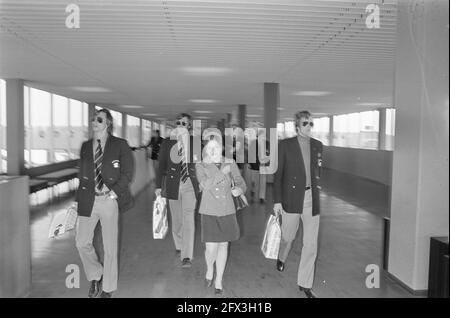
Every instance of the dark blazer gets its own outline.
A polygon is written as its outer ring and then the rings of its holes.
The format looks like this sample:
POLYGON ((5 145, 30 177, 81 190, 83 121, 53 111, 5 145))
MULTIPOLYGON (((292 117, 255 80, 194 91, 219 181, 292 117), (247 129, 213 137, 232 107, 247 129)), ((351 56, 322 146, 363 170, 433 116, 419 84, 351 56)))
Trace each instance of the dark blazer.
MULTIPOLYGON (((167 138, 162 141, 159 156, 159 168, 156 174, 155 186, 162 189, 161 195, 167 199, 176 200, 178 199, 180 181, 181 179, 181 163, 176 163, 171 160, 170 153, 172 147, 176 147, 174 153, 178 151, 177 141, 167 138)), ((189 175, 195 192, 196 199, 199 200, 199 185, 196 174, 194 158, 194 150, 193 137, 190 135, 190 159, 188 166, 189 175)), ((201 153, 195 154, 200 162, 201 158, 201 153)))
MULTIPOLYGON (((116 193, 118 203, 119 211, 123 212, 131 208, 134 202, 129 189, 129 185, 134 175, 135 164, 133 155, 126 140, 109 135, 104 148, 101 174, 105 185, 116 193)), ((85 216, 89 217, 91 214, 95 198, 94 164, 93 139, 90 139, 82 144, 79 163, 79 186, 76 196, 76 200, 78 203, 78 215, 85 216)))
MULTIPOLYGON (((279 141, 278 152, 278 168, 274 177, 274 203, 282 203, 283 210, 289 213, 302 213, 306 181, 306 175, 303 158, 297 136, 279 141)), ((320 214, 320 183, 322 152, 323 146, 321 142, 312 138, 310 140, 310 159, 311 185, 313 204, 313 209, 312 214, 316 215, 320 214)))
POLYGON ((160 149, 161 144, 163 140, 163 138, 161 137, 151 137, 151 139, 148 145, 146 146, 152 148, 151 155, 151 159, 154 160, 158 160, 158 157, 160 149))

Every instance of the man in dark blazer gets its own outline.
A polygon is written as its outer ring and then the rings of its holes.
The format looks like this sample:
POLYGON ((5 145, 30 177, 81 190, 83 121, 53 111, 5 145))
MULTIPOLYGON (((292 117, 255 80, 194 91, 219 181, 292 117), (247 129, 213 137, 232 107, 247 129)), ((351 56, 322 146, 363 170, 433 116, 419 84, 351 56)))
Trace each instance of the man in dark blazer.
POLYGON ((317 249, 320 216, 320 174, 322 162, 322 142, 310 137, 311 129, 314 125, 309 111, 300 111, 295 116, 297 136, 280 141, 278 149, 278 167, 274 179, 274 211, 276 215, 281 216, 281 222, 282 236, 277 263, 277 269, 282 272, 290 250, 299 226, 300 218, 303 225, 303 245, 301 253, 301 258, 298 270, 297 283, 300 290, 304 292, 308 298, 316 298, 312 290, 317 249))
POLYGON ((93 126, 94 138, 83 143, 80 153, 79 187, 76 196, 78 216, 78 223, 76 237, 76 245, 82 261, 87 278, 91 283, 88 297, 96 297, 101 293, 101 298, 109 298, 117 288, 118 272, 118 213, 130 209, 133 205, 133 200, 128 186, 132 180, 134 172, 134 158, 126 140, 112 136, 113 124, 113 119, 110 112, 104 109, 97 111, 93 120, 93 126), (104 265, 100 263, 92 243, 95 228, 99 220, 101 224, 104 252, 104 265))
POLYGON ((195 217, 194 213, 197 205, 197 200, 199 196, 199 186, 195 170, 195 159, 201 161, 201 149, 195 149, 194 144, 193 137, 188 133, 191 125, 191 115, 182 112, 177 118, 177 127, 172 133, 171 138, 167 138, 162 142, 159 157, 159 168, 156 173, 156 188, 155 192, 156 196, 161 195, 169 200, 172 224, 172 231, 176 252, 180 255, 181 265, 185 268, 191 267, 192 263, 193 255, 195 231, 195 217))

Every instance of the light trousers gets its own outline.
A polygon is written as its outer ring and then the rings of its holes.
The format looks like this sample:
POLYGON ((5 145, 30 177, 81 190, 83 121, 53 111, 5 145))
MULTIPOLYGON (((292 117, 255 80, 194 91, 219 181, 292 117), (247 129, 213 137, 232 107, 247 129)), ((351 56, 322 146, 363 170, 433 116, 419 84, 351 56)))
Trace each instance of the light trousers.
POLYGON ((298 285, 305 288, 312 288, 314 276, 315 263, 317 255, 318 241, 318 236, 320 219, 320 215, 312 216, 312 190, 306 190, 305 194, 303 210, 303 214, 293 213, 287 213, 283 211, 282 216, 282 223, 281 227, 282 235, 279 252, 279 259, 285 263, 299 227, 300 219, 301 219, 303 227, 303 244, 301 252, 301 257, 298 269, 297 282, 298 285))
POLYGON ((248 169, 248 173, 250 180, 249 185, 250 183, 250 193, 253 192, 257 195, 259 199, 265 199, 266 191, 266 187, 267 175, 265 174, 260 174, 260 170, 256 170, 248 169))
POLYGON ((106 196, 96 196, 93 207, 91 217, 78 216, 76 235, 76 246, 79 252, 82 261, 86 276, 88 281, 99 280, 103 275, 102 289, 106 292, 112 292, 117 289, 118 271, 118 206, 117 201, 106 196), (98 257, 92 243, 96 226, 99 220, 101 224, 104 255, 104 264, 99 263, 98 257))
POLYGON ((182 261, 185 258, 193 259, 193 255, 195 231, 195 215, 194 215, 196 203, 196 199, 194 189, 189 177, 184 184, 180 179, 179 193, 178 200, 169 200, 172 226, 172 233, 175 246, 176 249, 181 251, 180 257, 182 261))

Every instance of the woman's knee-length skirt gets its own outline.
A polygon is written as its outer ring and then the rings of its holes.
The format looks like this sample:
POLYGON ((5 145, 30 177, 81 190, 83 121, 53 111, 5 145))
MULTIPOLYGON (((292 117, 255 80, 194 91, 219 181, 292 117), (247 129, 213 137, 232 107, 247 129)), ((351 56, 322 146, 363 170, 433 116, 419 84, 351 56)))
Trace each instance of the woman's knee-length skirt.
POLYGON ((240 231, 239 226, 237 222, 236 214, 232 214, 224 216, 216 216, 201 214, 201 242, 229 242, 233 241, 238 240, 240 235, 240 231))

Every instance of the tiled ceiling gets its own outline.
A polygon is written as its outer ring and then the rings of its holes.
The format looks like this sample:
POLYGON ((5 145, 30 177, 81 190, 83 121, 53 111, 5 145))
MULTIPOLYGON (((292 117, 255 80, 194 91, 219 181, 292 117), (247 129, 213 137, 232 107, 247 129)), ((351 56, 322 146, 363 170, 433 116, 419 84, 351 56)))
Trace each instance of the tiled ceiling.
POLYGON ((86 101, 108 105, 112 108, 136 114, 156 114, 147 118, 171 118, 178 111, 212 110, 214 114, 201 114, 206 117, 223 118, 240 104, 248 104, 248 113, 254 117, 263 114, 263 82, 280 82, 281 101, 280 120, 290 117, 296 110, 306 108, 318 115, 364 110, 392 105, 396 23, 396 0, 339 1, 269 0, 148 1, 128 0, 69 1, 39 0, 0 0, 0 78, 23 78, 28 85, 86 101), (80 29, 66 28, 66 6, 72 2, 80 7, 80 29), (366 6, 373 3, 380 6, 380 28, 366 28, 366 6), (319 96, 304 96, 295 94, 300 91, 329 92, 319 96), (94 92, 77 91, 79 86, 102 90, 94 92), (121 108, 120 105, 139 105, 143 108, 121 108))

